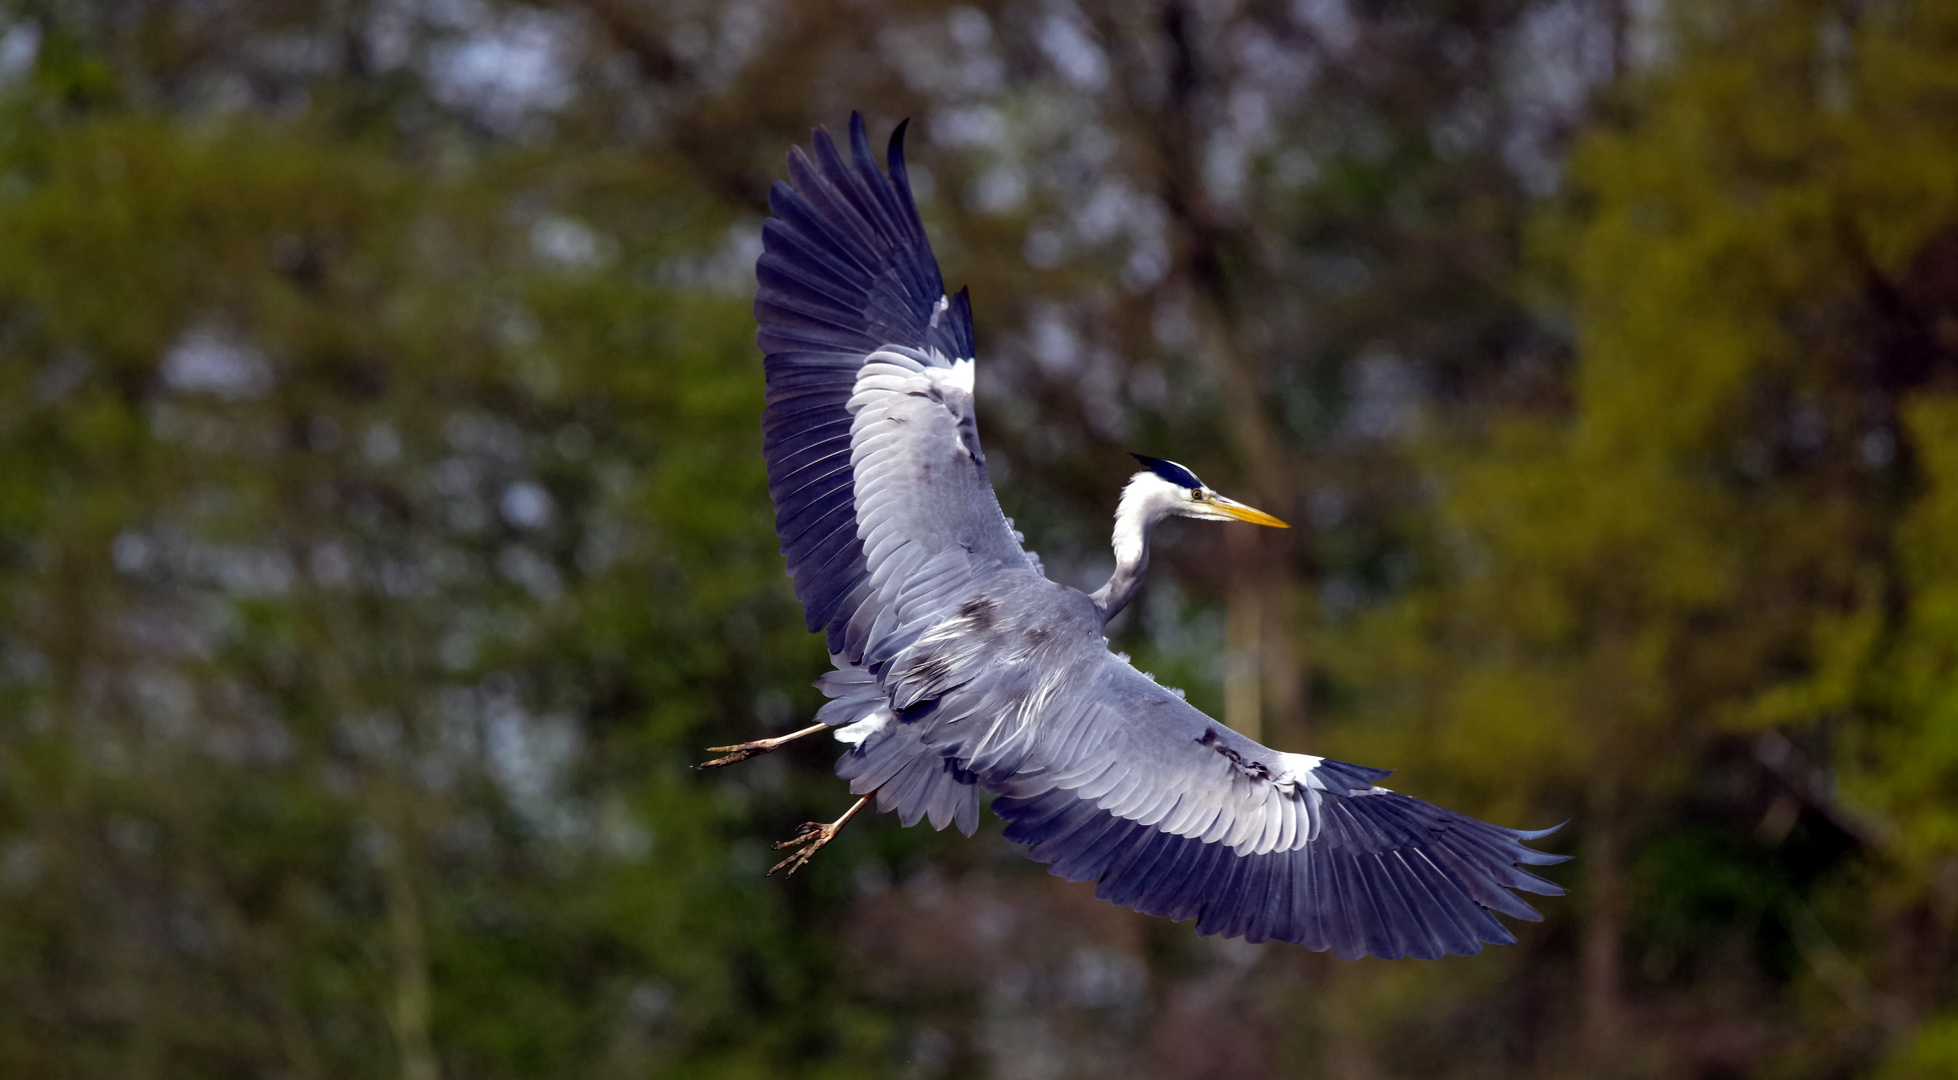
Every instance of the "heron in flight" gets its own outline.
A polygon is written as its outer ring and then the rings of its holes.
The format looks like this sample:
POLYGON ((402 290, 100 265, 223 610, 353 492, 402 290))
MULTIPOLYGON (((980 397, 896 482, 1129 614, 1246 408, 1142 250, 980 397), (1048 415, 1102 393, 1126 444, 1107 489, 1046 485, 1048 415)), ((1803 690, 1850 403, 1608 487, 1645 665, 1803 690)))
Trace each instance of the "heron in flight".
POLYGON ((1095 881, 1098 897, 1175 920, 1197 919, 1197 933, 1293 942, 1344 957, 1439 957, 1517 940, 1491 913, 1541 919, 1514 891, 1556 896, 1564 890, 1520 867, 1563 861, 1521 843, 1548 834, 1501 828, 1378 786, 1389 771, 1268 748, 1216 722, 1110 650, 1103 629, 1135 594, 1148 561, 1151 529, 1171 516, 1285 527, 1278 519, 1218 494, 1184 466, 1147 456, 1122 491, 1114 525, 1115 573, 1092 595, 1048 580, 999 508, 976 427, 973 329, 967 292, 948 296, 908 187, 899 125, 888 146, 888 173, 876 166, 861 116, 852 116, 847 157, 824 130, 788 155, 789 181, 774 185, 757 274, 758 343, 765 354, 764 452, 782 549, 810 630, 824 632, 834 668, 816 683, 829 699, 809 728, 727 748, 703 767, 731 764, 827 729, 847 747, 835 769, 859 799, 834 822, 804 824, 775 870, 795 871, 870 801, 902 821, 975 831, 981 790, 1028 855, 1071 881, 1095 881))

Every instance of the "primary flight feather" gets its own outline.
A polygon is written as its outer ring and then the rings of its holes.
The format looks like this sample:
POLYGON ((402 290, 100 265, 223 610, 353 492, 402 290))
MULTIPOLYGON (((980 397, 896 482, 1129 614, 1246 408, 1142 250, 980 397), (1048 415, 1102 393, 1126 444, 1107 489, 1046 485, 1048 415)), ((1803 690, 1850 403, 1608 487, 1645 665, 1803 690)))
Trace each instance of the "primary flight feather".
POLYGON ((1343 956, 1434 957, 1516 940, 1492 913, 1539 919, 1514 891, 1556 896, 1562 889, 1520 867, 1563 861, 1521 843, 1545 834, 1498 827, 1377 786, 1387 771, 1271 749, 1225 728, 1109 650, 1103 627, 1133 596, 1147 564, 1150 528, 1171 516, 1284 526, 1280 520, 1219 495, 1177 463, 1148 457, 1123 490, 1113 539, 1118 568, 1094 595, 1048 581, 999 510, 975 423, 973 334, 967 293, 947 295, 907 184, 899 125, 880 170, 860 116, 852 116, 847 156, 823 130, 788 156, 789 179, 772 189, 755 308, 766 373, 764 449, 782 549, 810 630, 824 632, 835 669, 818 682, 830 699, 811 726, 786 736, 722 748, 721 766, 827 729, 849 747, 835 768, 861 799, 835 823, 806 825, 777 869, 795 870, 870 800, 905 823, 976 829, 981 789, 1030 856, 1071 881, 1096 881, 1097 896, 1152 914, 1197 921, 1198 933, 1294 942, 1343 956))

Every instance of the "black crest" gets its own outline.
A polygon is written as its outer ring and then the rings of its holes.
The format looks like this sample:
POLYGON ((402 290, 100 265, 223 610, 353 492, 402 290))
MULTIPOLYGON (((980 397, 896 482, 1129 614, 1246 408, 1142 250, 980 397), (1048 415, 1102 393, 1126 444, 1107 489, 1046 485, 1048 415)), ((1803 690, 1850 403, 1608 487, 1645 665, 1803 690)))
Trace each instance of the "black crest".
POLYGON ((1200 489, 1204 486, 1202 482, 1192 471, 1175 462, 1140 454, 1130 454, 1158 476, 1179 486, 1194 490, 1200 489))

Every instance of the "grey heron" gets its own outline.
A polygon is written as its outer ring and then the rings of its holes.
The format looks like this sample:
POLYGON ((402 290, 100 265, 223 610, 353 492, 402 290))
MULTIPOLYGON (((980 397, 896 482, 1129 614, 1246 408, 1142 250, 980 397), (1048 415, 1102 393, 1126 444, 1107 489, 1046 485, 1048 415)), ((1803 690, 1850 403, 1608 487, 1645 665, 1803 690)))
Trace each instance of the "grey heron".
POLYGON ((1548 834, 1502 828, 1378 786, 1389 771, 1269 748, 1222 726, 1110 650, 1103 628, 1133 596, 1148 562, 1150 530, 1170 516, 1282 526, 1280 520, 1219 495, 1180 464, 1148 457, 1122 490, 1114 529, 1115 573, 1092 595, 1049 580, 999 509, 975 424, 973 331, 968 293, 947 294, 909 189, 899 124, 880 171, 859 114, 851 118, 848 157, 822 129, 788 156, 789 181, 774 184, 757 273, 758 342, 765 357, 764 451, 782 548, 810 630, 824 632, 834 668, 817 682, 829 700, 804 730, 725 748, 704 767, 730 764, 826 729, 847 746, 835 769, 859 798, 836 822, 805 824, 776 868, 792 873, 871 800, 902 821, 975 831, 981 790, 1030 856, 1069 881, 1095 881, 1098 897, 1175 920, 1197 919, 1197 933, 1294 942, 1342 956, 1435 957, 1517 940, 1493 913, 1540 920, 1515 891, 1555 896, 1564 890, 1521 867, 1563 861, 1522 843, 1548 834))

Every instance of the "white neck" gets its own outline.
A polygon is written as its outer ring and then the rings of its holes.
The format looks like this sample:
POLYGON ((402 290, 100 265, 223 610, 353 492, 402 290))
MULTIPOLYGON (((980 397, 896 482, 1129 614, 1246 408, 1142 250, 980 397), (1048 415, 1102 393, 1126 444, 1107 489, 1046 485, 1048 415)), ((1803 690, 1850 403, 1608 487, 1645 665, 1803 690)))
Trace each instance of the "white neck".
POLYGON ((1125 486, 1118 505, 1112 539, 1116 568, 1108 582, 1092 596, 1105 623, 1126 606, 1138 588, 1147 565, 1149 532, 1160 521, 1173 514, 1190 500, 1186 490, 1150 472, 1137 472, 1125 486))

